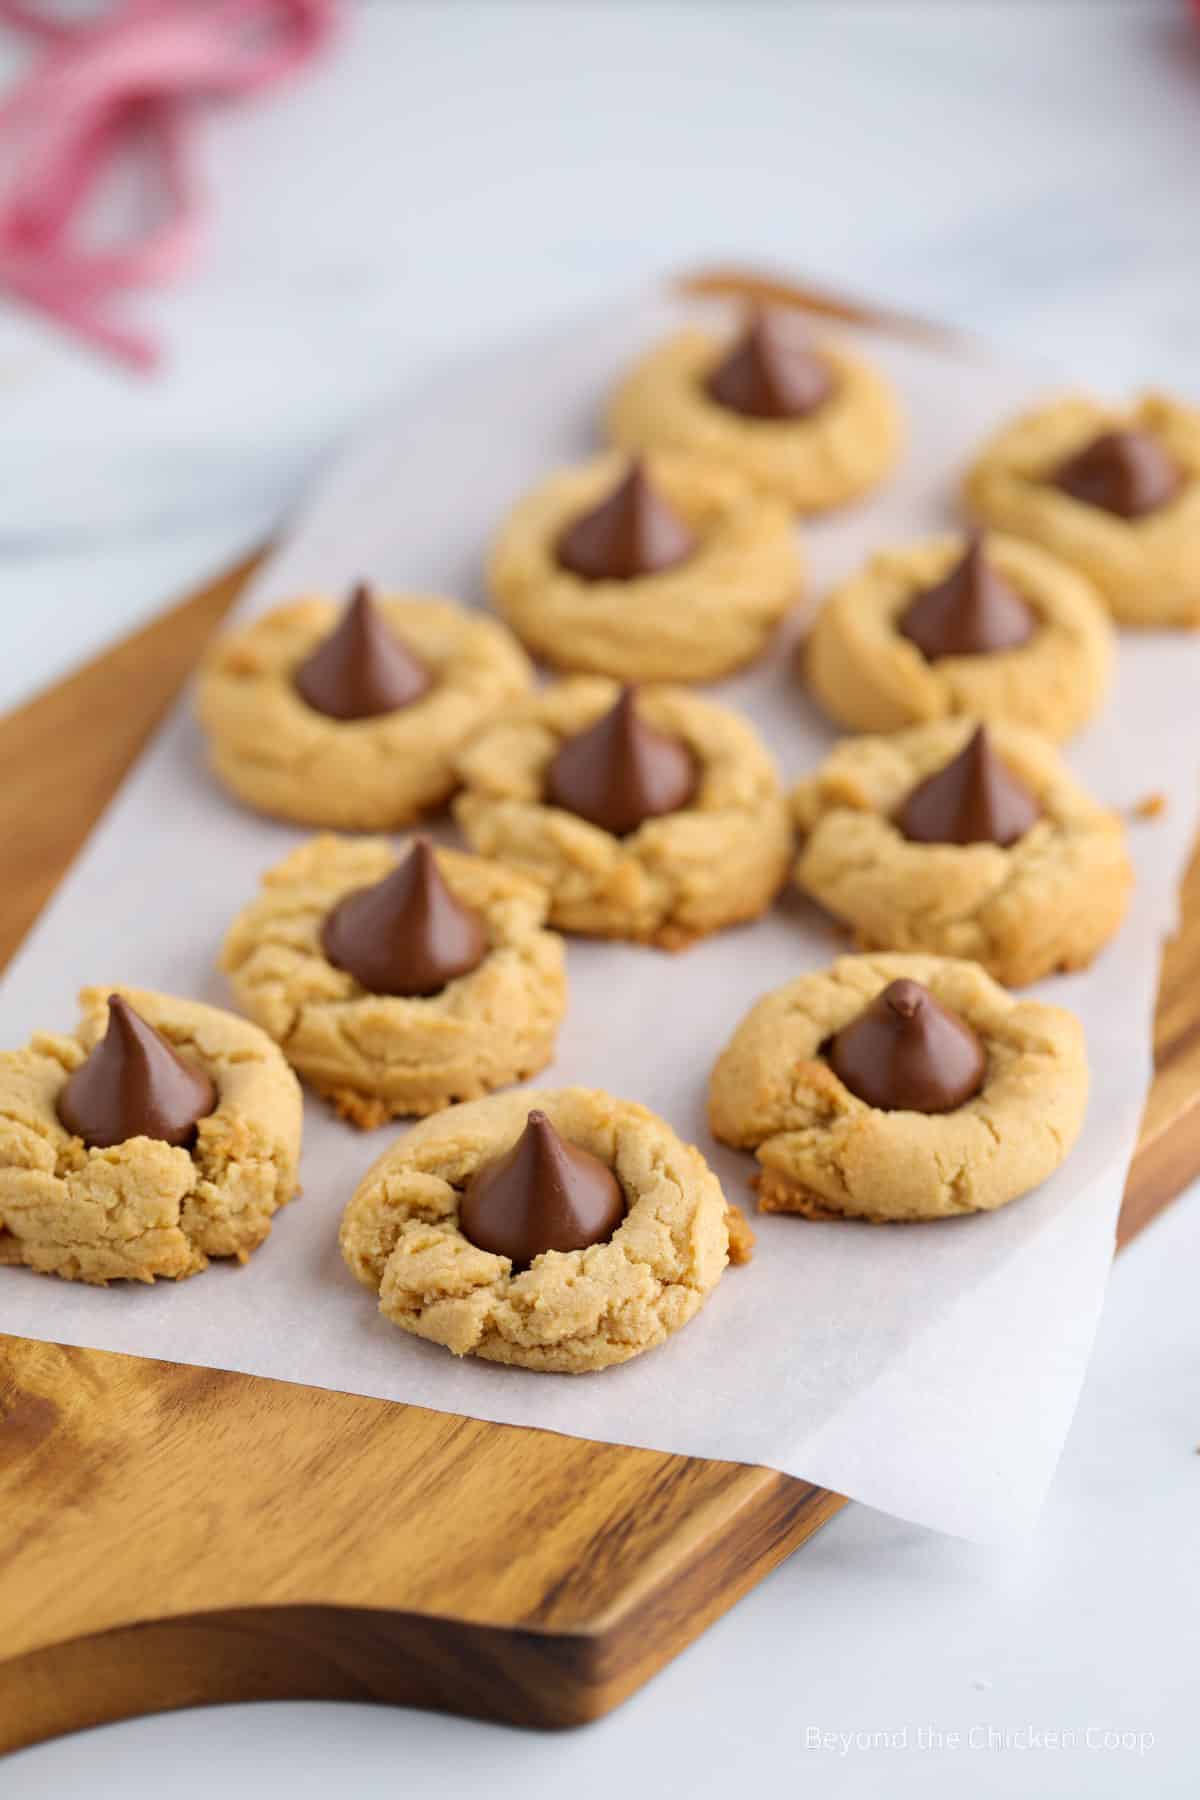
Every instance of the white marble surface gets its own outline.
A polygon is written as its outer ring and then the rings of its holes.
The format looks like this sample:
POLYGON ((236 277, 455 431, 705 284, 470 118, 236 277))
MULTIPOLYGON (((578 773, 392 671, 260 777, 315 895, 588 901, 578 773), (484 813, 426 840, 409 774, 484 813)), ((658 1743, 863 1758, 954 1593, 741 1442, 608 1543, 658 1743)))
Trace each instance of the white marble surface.
MULTIPOLYGON (((483 336, 550 316, 650 273, 717 255, 773 262, 957 321, 1107 388, 1157 378, 1200 396, 1199 232, 1200 46, 1179 5, 1096 0, 776 5, 515 5, 459 0, 453 5, 374 4, 354 11, 341 54, 303 88, 209 124, 204 160, 220 206, 203 268, 187 286, 138 306, 173 350, 167 375, 151 384, 111 371, 14 312, 0 312, 0 706, 29 692, 267 532, 338 437, 408 371, 483 336)), ((1200 1206, 1183 1201, 1119 1263, 1083 1403, 1042 1530, 1027 1553, 975 1551, 852 1509, 610 1721, 554 1740, 411 1714, 311 1707, 243 1709, 134 1724, 33 1751, 4 1766, 4 1800, 51 1796, 251 1795, 483 1790, 591 1797, 613 1789, 725 1794, 733 1783, 782 1793, 1175 1796, 1200 1787, 1195 1677, 1200 1660, 1196 1271, 1200 1206), (1139 1750, 1027 1747, 1020 1733, 1094 1728, 1155 1737, 1139 1750), (806 1731, 896 1731, 907 1725, 909 1748, 806 1750, 806 1731), (917 1749, 918 1727, 963 1734, 962 1748, 917 1749), (1010 1734, 1000 1748, 970 1748, 972 1726, 1010 1734)))

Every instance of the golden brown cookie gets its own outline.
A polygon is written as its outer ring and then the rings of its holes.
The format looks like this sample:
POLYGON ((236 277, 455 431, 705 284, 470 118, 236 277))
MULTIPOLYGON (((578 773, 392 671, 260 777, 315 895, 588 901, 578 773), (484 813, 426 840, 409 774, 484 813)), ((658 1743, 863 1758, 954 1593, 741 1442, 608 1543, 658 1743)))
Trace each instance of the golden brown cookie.
POLYGON ((1160 393, 1147 393, 1126 409, 1110 407, 1081 394, 1055 397, 1012 422, 986 443, 965 481, 965 498, 974 515, 986 523, 1039 544, 1090 579, 1120 623, 1145 626, 1200 625, 1200 411, 1160 393), (1181 476, 1178 490, 1168 503, 1139 517, 1123 517, 1073 497, 1055 485, 1053 478, 1066 461, 1103 433, 1130 429, 1150 434, 1167 452, 1181 476))
POLYGON ((344 720, 327 716, 306 703, 295 686, 296 671, 337 625, 340 608, 331 600, 310 597, 280 607, 219 639, 201 670, 196 706, 208 738, 211 767, 226 786, 246 804, 278 818, 345 829, 379 830, 401 827, 444 805, 453 790, 452 757, 464 740, 506 702, 529 687, 532 670, 519 646, 500 623, 445 598, 394 596, 377 602, 388 622, 430 672, 433 685, 413 704, 373 717, 344 720))
POLYGON ((807 417, 783 419, 748 417, 721 404, 708 393, 706 383, 727 353, 730 345, 697 328, 683 330, 651 350, 619 384, 608 407, 607 426, 614 443, 628 450, 680 450, 703 454, 799 513, 818 513, 844 504, 876 488, 895 464, 902 446, 903 430, 898 404, 890 384, 873 366, 843 347, 823 341, 816 347, 833 380, 829 398, 807 417))
POLYGON ((639 690, 638 707, 656 728, 686 744, 698 765, 698 787, 685 809, 650 819, 621 838, 545 800, 546 771, 563 743, 590 727, 612 708, 620 690, 603 678, 577 676, 518 702, 469 744, 455 763, 464 789, 455 804, 455 815, 474 848, 541 882, 550 894, 550 924, 566 931, 647 942, 674 949, 730 924, 759 916, 771 902, 785 877, 791 847, 787 810, 771 758, 748 722, 724 707, 681 688, 655 687, 639 690))
POLYGON ((343 1256, 360 1282, 378 1293, 381 1312, 400 1328, 464 1354, 541 1371, 575 1373, 606 1368, 659 1345, 697 1313, 727 1266, 726 1199, 698 1150, 683 1143, 666 1123, 643 1107, 591 1089, 516 1092, 456 1107, 409 1130, 370 1170, 348 1205, 340 1231, 343 1256), (476 1170, 514 1145, 533 1108, 542 1109, 561 1136, 611 1167, 624 1191, 628 1211, 610 1239, 581 1250, 543 1253, 518 1273, 507 1258, 475 1247, 458 1227, 462 1190, 476 1170))
POLYGON ((1073 778, 1048 740, 1019 726, 995 725, 989 734, 996 752, 1036 799, 1042 816, 1010 847, 984 842, 965 844, 908 842, 893 815, 914 787, 962 752, 977 725, 969 719, 948 719, 884 737, 863 737, 842 741, 815 774, 800 782, 792 795, 793 815, 803 843, 794 875, 798 886, 854 929, 857 944, 864 949, 919 950, 972 959, 1009 986, 1022 986, 1054 971, 1084 967, 1120 926, 1129 900, 1132 874, 1121 819, 1095 802, 1073 778))
POLYGON ((180 1278, 202 1271, 212 1257, 235 1257, 243 1263, 270 1232, 273 1214, 294 1196, 301 1135, 301 1094, 295 1078, 275 1045, 255 1025, 217 1008, 133 987, 87 987, 80 995, 81 1021, 73 1037, 38 1032, 24 1049, 0 1054, 0 1261, 97 1285, 120 1279, 180 1278), (191 1149, 141 1135, 102 1149, 88 1147, 62 1125, 56 1105, 69 1078, 106 1033, 110 992, 120 995, 192 1065, 215 1083, 218 1104, 200 1123, 191 1149))
POLYGON ((726 1221, 729 1240, 728 1256, 730 1264, 736 1266, 743 1265, 752 1261, 757 1235, 740 1207, 730 1201, 726 1209, 726 1221))
POLYGON ((543 889, 507 868, 461 852, 437 848, 436 864, 453 895, 480 917, 488 941, 480 965, 431 995, 410 997, 369 992, 350 973, 330 962, 321 941, 325 918, 344 896, 379 881, 395 868, 404 851, 379 839, 341 839, 327 835, 308 841, 264 875, 261 893, 234 919, 220 957, 239 1005, 273 1037, 297 1072, 354 1124, 370 1129, 391 1117, 433 1112, 535 1074, 549 1061, 566 1003, 565 955, 561 938, 543 928, 547 904, 543 889))
POLYGON ((926 956, 842 956, 825 972, 804 975, 760 1000, 744 1019, 713 1069, 709 1100, 710 1126, 718 1139, 737 1148, 754 1150, 762 1170, 756 1181, 760 1211, 796 1212, 815 1219, 909 1220, 942 1218, 999 1207, 1035 1188, 1063 1162, 1078 1136, 1087 1109, 1088 1073, 1084 1032, 1076 1017, 1061 1009, 1010 996, 973 963, 926 956), (834 1073, 823 1050, 831 1038, 857 1018, 892 981, 916 980, 969 1025, 980 1038, 986 1058, 985 1082, 974 1098, 944 1114, 881 1110, 856 1097, 834 1073))
POLYGON ((1033 725, 1059 741, 1079 729, 1103 701, 1111 680, 1114 650, 1111 627, 1099 595, 1087 579, 1036 546, 996 532, 986 538, 986 558, 1036 616, 1035 634, 1019 646, 985 654, 940 656, 930 661, 899 629, 900 619, 915 597, 943 580, 964 550, 962 537, 945 537, 875 554, 860 573, 834 591, 821 607, 802 653, 805 677, 823 708, 839 723, 855 731, 885 732, 953 715, 1033 725))
POLYGON ((518 504, 495 536, 488 560, 488 584, 498 609, 532 654, 562 669, 608 675, 623 680, 711 681, 759 655, 802 589, 802 564, 789 515, 782 506, 758 493, 734 470, 676 451, 646 457, 646 476, 692 533, 695 548, 677 565, 627 579, 585 579, 560 564, 556 546, 569 524, 601 503, 621 479, 627 460, 612 452, 551 476, 518 504))

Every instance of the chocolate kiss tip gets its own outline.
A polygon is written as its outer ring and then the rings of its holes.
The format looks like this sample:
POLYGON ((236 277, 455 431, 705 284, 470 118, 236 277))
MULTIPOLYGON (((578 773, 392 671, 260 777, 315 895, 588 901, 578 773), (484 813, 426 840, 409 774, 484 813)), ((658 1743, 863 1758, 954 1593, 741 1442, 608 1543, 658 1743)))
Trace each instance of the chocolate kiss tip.
POLYGON ((994 752, 986 727, 980 724, 962 750, 944 766, 913 788, 895 815, 895 823, 905 838, 914 843, 960 845, 992 843, 1006 848, 1023 836, 1042 815, 1034 795, 994 752))
POLYGON ((570 523, 559 537, 555 551, 560 566, 586 581, 627 580, 665 571, 685 561, 695 551, 696 539, 689 526, 654 486, 640 457, 634 459, 618 484, 599 505, 570 523))
POLYGON ((963 555, 940 582, 916 595, 900 616, 898 632, 914 644, 929 661, 948 656, 986 654, 1017 648, 1029 640, 1036 628, 1035 616, 1024 600, 986 560, 981 534, 972 532, 963 555))
POLYGON ((1181 474, 1166 448, 1150 433, 1131 429, 1104 432, 1067 458, 1052 475, 1053 484, 1075 500, 1126 518, 1137 518, 1157 510, 1174 498, 1181 484, 1181 474))
POLYGON ((214 1110, 218 1095, 209 1075, 183 1061, 168 1041, 118 994, 109 994, 107 1030, 82 1065, 70 1076, 59 1097, 57 1111, 62 1124, 91 1148, 107 1148, 141 1135, 179 1147, 191 1146, 199 1121, 214 1110))
POLYGON ((699 776, 690 748, 647 723, 637 711, 635 690, 627 685, 609 711, 585 731, 565 741, 549 765, 546 777, 546 799, 617 837, 628 835, 649 819, 683 809, 693 797, 699 776))
POLYGON ((480 1248, 509 1258, 515 1268, 525 1268, 546 1251, 571 1251, 606 1241, 625 1217, 624 1193, 609 1167, 585 1150, 563 1139, 546 1113, 536 1108, 529 1112, 524 1130, 509 1151, 480 1167, 466 1184, 459 1206, 459 1226, 468 1240, 480 1248))
POLYGON ((793 311, 760 309, 751 315, 747 328, 708 378, 707 389, 711 397, 724 407, 752 418, 781 420, 802 418, 816 411, 828 398, 834 385, 827 365, 812 349, 804 323, 793 311))
POLYGON ((376 994, 415 998, 433 996, 454 980, 477 968, 487 952, 487 935, 481 918, 457 898, 443 879, 430 839, 418 837, 406 857, 378 883, 350 892, 327 914, 320 937, 328 962, 352 975, 365 990, 376 994))
POLYGON ((914 980, 900 979, 890 984, 884 992, 884 999, 889 1007, 899 1018, 910 1019, 916 1015, 923 1002, 923 991, 914 980))
POLYGON ((367 583, 358 582, 336 626, 295 672, 295 685, 302 698, 317 712, 343 722, 379 716, 412 704, 428 691, 432 677, 422 661, 398 638, 374 600, 367 583))
POLYGON ((962 1018, 939 1003, 929 990, 911 979, 901 978, 889 984, 855 1020, 838 1032, 829 1045, 828 1060, 836 1075, 853 1094, 878 1110, 942 1113, 954 1110, 980 1092, 986 1073, 986 1058, 978 1036, 962 1018))

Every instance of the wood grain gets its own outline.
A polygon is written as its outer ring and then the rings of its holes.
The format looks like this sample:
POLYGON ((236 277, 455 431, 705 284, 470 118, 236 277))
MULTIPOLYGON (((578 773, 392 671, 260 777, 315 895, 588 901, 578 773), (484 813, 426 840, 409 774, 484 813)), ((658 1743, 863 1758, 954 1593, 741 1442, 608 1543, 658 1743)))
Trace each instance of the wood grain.
MULTIPOLYGON (((256 1378, 0 1336, 0 1752, 82 1726, 170 1707, 255 1698, 356 1698, 425 1705, 536 1726, 567 1726, 602 1714, 633 1691, 843 1504, 840 1497, 767 1470, 602 1445, 256 1378)), ((14 951, 235 596, 246 564, 0 723, 0 826, 20 850, 0 891, 0 964, 14 951)), ((1200 1171, 1200 859, 1186 879, 1183 931, 1167 949, 1156 1029, 1157 1071, 1120 1219, 1125 1243, 1200 1171)), ((712 269, 688 280, 689 291, 792 301, 838 318, 879 320, 868 307, 772 277, 712 269)), ((892 328, 937 335, 920 321, 886 318, 892 328)))
POLYGON ((792 306, 820 316, 850 323, 866 324, 892 334, 948 347, 959 341, 961 336, 948 326, 874 304, 818 285, 798 281, 794 276, 715 265, 682 276, 677 284, 682 293, 699 298, 731 299, 755 306, 792 306))
POLYGON ((216 1699, 331 1696, 427 1705, 541 1727, 579 1723, 613 1707, 838 1508, 838 1498, 765 1470, 631 1450, 240 1375, 8 1338, 0 1340, 0 1750, 100 1720, 216 1699))
POLYGON ((157 724, 161 720, 255 564, 252 558, 0 721, 0 842, 20 845, 20 857, 7 859, 0 902, 0 969, 11 957, 157 724), (79 731, 79 721, 88 720, 88 730, 79 731))

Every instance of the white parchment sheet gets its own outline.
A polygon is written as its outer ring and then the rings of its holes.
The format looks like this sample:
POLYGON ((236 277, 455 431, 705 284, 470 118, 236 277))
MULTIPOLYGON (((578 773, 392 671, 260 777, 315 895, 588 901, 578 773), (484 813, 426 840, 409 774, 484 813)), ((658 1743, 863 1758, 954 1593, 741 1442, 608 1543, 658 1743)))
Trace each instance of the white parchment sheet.
MULTIPOLYGON (((620 1368, 581 1377, 544 1376, 454 1358, 387 1325, 340 1261, 335 1227, 354 1185, 398 1128, 363 1136, 307 1102, 302 1193, 246 1268, 219 1266, 186 1284, 98 1290, 0 1269, 0 1330, 18 1334, 222 1367, 651 1448, 767 1464, 949 1532, 992 1538, 1029 1525, 1046 1490, 1077 1399, 1110 1264, 1114 1224, 1150 1071, 1150 1028, 1161 940, 1174 921, 1176 887, 1196 825, 1200 643, 1185 635, 1124 635, 1115 692, 1105 713, 1069 750, 1069 761, 1100 796, 1123 808, 1152 790, 1169 796, 1165 815, 1130 827, 1140 883, 1127 926, 1090 972, 1046 983, 1043 993, 1078 1010, 1087 1027, 1094 1079, 1087 1127, 1067 1165, 1038 1192, 995 1215, 892 1229, 762 1216, 754 1263, 729 1272, 701 1315, 663 1348, 620 1368)), ((482 546, 506 506, 547 470, 589 449, 600 399, 615 372, 670 321, 661 303, 639 300, 433 372, 339 463, 254 586, 243 613, 314 587, 341 590, 356 576, 479 599, 482 546)), ((306 834, 244 813, 205 774, 200 737, 185 701, 144 756, 9 972, 0 994, 0 1042, 16 1046, 34 1029, 72 1027, 78 986, 122 980, 229 1004, 215 961, 224 929, 266 868, 306 834)), ((732 1197, 747 1202, 754 1160, 712 1144, 703 1107, 710 1064, 753 999, 842 947, 794 896, 763 920, 674 956, 629 946, 570 941, 570 1009, 546 1084, 586 1082, 647 1103, 704 1148, 732 1197)), ((1046 376, 968 351, 948 353, 862 337, 903 391, 912 443, 899 478, 877 499, 805 532, 816 597, 874 547, 936 528, 952 519, 954 477, 979 436, 1050 385, 1046 376)), ((719 690, 758 724, 789 781, 813 766, 832 736, 794 679, 782 644, 776 656, 719 690)))

